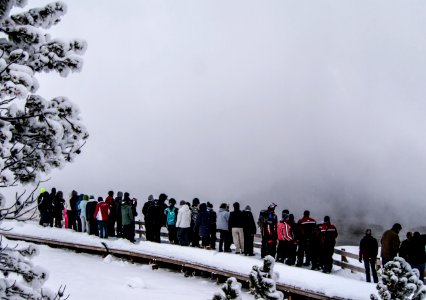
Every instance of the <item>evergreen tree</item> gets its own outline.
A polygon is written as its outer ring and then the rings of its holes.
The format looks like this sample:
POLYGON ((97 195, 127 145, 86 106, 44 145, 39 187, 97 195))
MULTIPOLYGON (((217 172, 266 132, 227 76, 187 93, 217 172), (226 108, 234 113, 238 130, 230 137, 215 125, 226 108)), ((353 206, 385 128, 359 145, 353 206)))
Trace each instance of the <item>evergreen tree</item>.
MULTIPOLYGON (((384 266, 383 274, 380 281, 377 285, 377 288, 380 298, 384 300, 396 299, 401 300, 406 300, 410 299, 417 300, 426 299, 426 289, 421 280, 419 280, 419 274, 417 269, 412 269, 408 263, 402 257, 396 257, 384 266)), ((373 300, 378 300, 374 294, 369 297, 373 300)))
POLYGON ((213 300, 240 300, 242 299, 241 294, 241 284, 233 277, 231 277, 227 279, 227 281, 222 285, 221 290, 221 291, 216 293, 213 298, 213 300))
POLYGON ((264 258, 263 267, 253 266, 252 270, 249 275, 250 292, 254 295, 256 299, 275 300, 283 300, 283 293, 276 290, 276 281, 279 277, 278 273, 273 271, 275 260, 272 256, 269 255, 264 258))
MULTIPOLYGON (((17 183, 39 182, 40 174, 49 172, 51 168, 59 168, 72 161, 88 138, 88 133, 80 121, 79 111, 76 106, 64 97, 57 97, 49 101, 36 94, 39 84, 35 77, 36 73, 55 71, 66 77, 70 72, 79 71, 82 66, 81 56, 86 48, 86 43, 81 40, 64 41, 59 39, 53 39, 44 31, 59 22, 67 10, 63 2, 56 2, 41 8, 32 9, 11 15, 11 10, 14 6, 25 7, 27 0, 0 0, 0 85, 0 187, 7 187, 17 183)), ((33 247, 8 247, 6 238, 0 236, 0 271, 3 275, 0 279, 0 299, 63 299, 65 289, 61 287, 55 294, 42 286, 48 276, 46 271, 33 265, 29 259, 38 251, 33 247)), ((25 193, 17 195, 13 204, 6 206, 6 200, 0 193, 0 222, 5 219, 14 219, 31 218, 31 212, 35 212, 35 203, 34 190, 25 198, 25 193)))

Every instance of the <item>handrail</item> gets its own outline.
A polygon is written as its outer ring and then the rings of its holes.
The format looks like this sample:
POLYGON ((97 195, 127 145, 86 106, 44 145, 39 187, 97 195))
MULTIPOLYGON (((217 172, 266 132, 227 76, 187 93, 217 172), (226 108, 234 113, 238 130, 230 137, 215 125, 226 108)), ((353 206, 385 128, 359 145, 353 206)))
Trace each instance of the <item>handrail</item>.
MULTIPOLYGON (((348 269, 352 271, 350 272, 356 272, 365 273, 365 267, 355 266, 347 262, 347 257, 352 258, 358 260, 358 255, 342 250, 334 248, 334 253, 341 256, 341 261, 333 259, 333 264, 334 264, 343 268, 344 269, 348 269)), ((143 234, 144 235, 145 235, 145 231, 146 230, 141 227, 145 225, 145 222, 141 221, 135 221, 135 225, 137 225, 139 229, 135 229, 135 233, 139 234, 139 238, 141 238, 143 234)), ((256 248, 260 248, 262 243, 258 240, 262 239, 260 234, 256 234, 255 236, 254 247, 256 248)), ((163 237, 168 237, 168 233, 162 230, 161 235, 163 237)))

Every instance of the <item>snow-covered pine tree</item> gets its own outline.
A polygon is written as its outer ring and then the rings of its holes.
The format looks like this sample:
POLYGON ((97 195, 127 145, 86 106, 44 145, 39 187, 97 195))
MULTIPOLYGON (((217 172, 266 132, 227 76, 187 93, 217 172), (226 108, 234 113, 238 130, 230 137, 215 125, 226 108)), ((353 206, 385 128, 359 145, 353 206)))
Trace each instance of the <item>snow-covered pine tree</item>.
POLYGON ((282 292, 276 290, 276 281, 279 277, 279 274, 273 271, 275 260, 272 256, 268 255, 264 259, 262 267, 257 266, 253 266, 252 270, 249 275, 250 292, 254 295, 256 299, 275 300, 282 300, 284 296, 282 292))
MULTIPOLYGON (((79 152, 88 137, 87 131, 80 121, 79 111, 75 105, 64 97, 58 97, 49 101, 36 94, 39 84, 35 77, 36 73, 55 71, 65 77, 71 72, 80 71, 82 66, 81 56, 85 51, 87 42, 80 40, 65 41, 53 38, 44 31, 59 22, 66 11, 66 5, 60 1, 45 6, 14 14, 10 13, 14 6, 25 7, 27 0, 0 0, 0 178, 0 187, 7 187, 18 183, 40 182, 39 176, 53 168, 59 168, 72 161, 79 152)), ((29 258, 38 252, 32 247, 8 247, 6 238, 0 236, 0 299, 62 299, 64 290, 61 286, 56 294, 41 287, 47 277, 47 272, 38 267, 33 266, 29 258)), ((16 195, 15 202, 6 206, 6 200, 0 193, 0 221, 6 219, 20 219, 28 213, 35 206, 34 191, 26 198, 24 194, 16 195)))
MULTIPOLYGON (((417 300, 426 299, 426 288, 421 280, 419 280, 419 274, 417 269, 412 269, 408 263, 402 257, 396 257, 385 265, 380 281, 377 285, 377 288, 380 298, 384 300, 397 299, 406 300, 410 299, 417 300)), ((369 297, 373 300, 378 300, 374 294, 369 297)))
POLYGON ((20 13, 10 15, 10 7, 16 4, 23 5, 26 1, 18 0, 0 1, 2 15, 0 19, 0 86, 0 186, 5 187, 17 182, 24 183, 38 181, 40 173, 46 173, 52 168, 58 168, 73 160, 80 150, 88 136, 87 131, 80 121, 79 111, 76 106, 65 97, 57 97, 49 101, 36 94, 39 85, 35 75, 40 72, 56 71, 62 76, 66 76, 71 72, 80 71, 82 66, 82 60, 80 56, 86 50, 86 42, 81 40, 64 41, 59 39, 53 39, 44 31, 59 22, 61 18, 66 12, 66 5, 61 2, 56 2, 41 8, 33 9, 20 13))
POLYGON ((215 293, 213 300, 240 300, 242 299, 241 294, 241 284, 233 277, 229 277, 226 281, 222 286, 220 292, 215 293))

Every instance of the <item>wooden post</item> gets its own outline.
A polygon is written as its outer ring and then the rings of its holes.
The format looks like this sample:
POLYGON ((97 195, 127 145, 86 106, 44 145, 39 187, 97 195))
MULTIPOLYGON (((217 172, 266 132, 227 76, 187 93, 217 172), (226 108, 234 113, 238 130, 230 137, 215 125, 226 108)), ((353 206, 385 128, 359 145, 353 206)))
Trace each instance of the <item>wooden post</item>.
MULTIPOLYGON (((342 251, 341 257, 341 261, 347 263, 348 263, 348 259, 347 258, 343 253, 342 251)), ((346 250, 342 248, 341 250, 343 251, 347 251, 346 250)), ((344 266, 340 266, 342 267, 343 270, 344 268, 344 266)))
POLYGON ((142 236, 142 224, 140 221, 138 225, 139 227, 139 237, 141 240, 142 236))

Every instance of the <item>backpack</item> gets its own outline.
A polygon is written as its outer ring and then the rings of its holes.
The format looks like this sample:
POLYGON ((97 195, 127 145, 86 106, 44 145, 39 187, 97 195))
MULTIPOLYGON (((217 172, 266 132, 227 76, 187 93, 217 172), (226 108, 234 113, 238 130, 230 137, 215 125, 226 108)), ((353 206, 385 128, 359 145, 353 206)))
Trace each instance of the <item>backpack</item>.
POLYGON ((175 214, 176 209, 174 206, 173 209, 167 208, 166 209, 166 214, 167 212, 166 219, 167 225, 175 225, 176 223, 176 212, 175 214))

